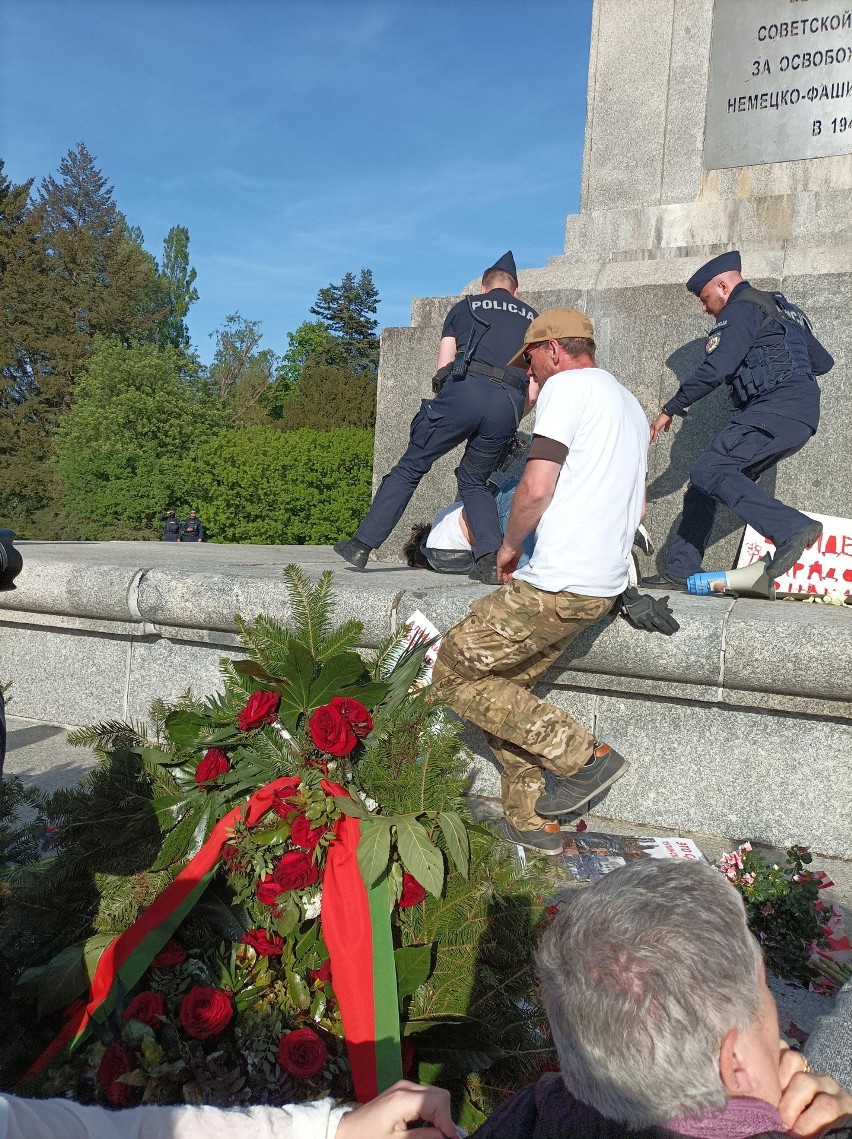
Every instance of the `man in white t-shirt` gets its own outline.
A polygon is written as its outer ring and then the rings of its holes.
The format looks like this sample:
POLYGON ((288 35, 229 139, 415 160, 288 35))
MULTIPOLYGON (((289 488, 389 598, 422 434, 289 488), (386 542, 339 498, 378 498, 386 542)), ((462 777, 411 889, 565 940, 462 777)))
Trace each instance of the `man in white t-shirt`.
POLYGON ((538 316, 527 330, 522 351, 509 363, 526 365, 531 378, 540 384, 535 429, 523 475, 515 495, 496 566, 503 587, 471 604, 471 614, 443 637, 433 676, 453 710, 482 727, 503 770, 501 834, 540 854, 559 854, 562 848, 557 817, 579 808, 625 773, 628 762, 607 745, 600 743, 564 711, 533 696, 532 688, 578 634, 607 615, 627 585, 631 546, 643 513, 648 446, 647 420, 639 402, 612 375, 595 365, 594 326, 584 314, 572 309, 555 309, 538 316), (525 538, 535 529, 535 549, 527 565, 518 569, 525 538), (555 790, 545 793, 544 767, 558 776, 555 790))

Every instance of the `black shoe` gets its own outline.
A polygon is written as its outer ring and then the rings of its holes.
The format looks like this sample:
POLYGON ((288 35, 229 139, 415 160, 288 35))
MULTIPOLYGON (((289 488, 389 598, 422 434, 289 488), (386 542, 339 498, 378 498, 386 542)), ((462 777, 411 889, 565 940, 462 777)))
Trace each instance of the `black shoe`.
POLYGON ((490 584, 495 585, 500 583, 497 574, 496 557, 496 553, 490 553, 483 556, 476 561, 468 576, 473 580, 477 580, 484 584, 490 584))
POLYGON ((658 589, 672 589, 682 591, 686 591, 687 587, 687 579, 673 576, 663 572, 656 575, 643 577, 640 580, 640 585, 645 588, 658 589))
POLYGON ((500 837, 509 842, 517 844, 529 850, 542 854, 553 856, 561 854, 563 850, 562 836, 557 824, 547 822, 541 830, 520 830, 503 817, 492 828, 500 837))
POLYGON ((817 541, 823 532, 823 527, 820 522, 814 521, 777 547, 773 558, 767 567, 766 573, 768 578, 773 581, 790 570, 806 549, 817 541))
POLYGON ((608 745, 603 744, 596 747, 592 758, 574 775, 559 781, 554 789, 541 795, 536 802, 535 811, 544 817, 554 817, 575 811, 595 796, 610 786, 627 771, 630 763, 608 745))
POLYGON ((334 552, 358 569, 362 569, 366 566, 372 547, 365 544, 354 538, 339 541, 333 547, 334 552))

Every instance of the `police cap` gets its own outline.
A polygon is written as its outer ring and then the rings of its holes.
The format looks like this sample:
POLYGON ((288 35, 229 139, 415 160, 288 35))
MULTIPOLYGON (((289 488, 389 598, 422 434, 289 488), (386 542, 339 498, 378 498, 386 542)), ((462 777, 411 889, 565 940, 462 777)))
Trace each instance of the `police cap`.
POLYGON ((690 277, 686 284, 686 288, 698 298, 702 290, 712 279, 720 274, 732 271, 741 272, 741 256, 739 250, 733 250, 715 257, 706 263, 690 277))
POLYGON ((512 251, 510 250, 503 255, 491 266, 484 270, 484 274, 496 270, 504 272, 513 277, 516 282, 518 280, 515 262, 512 251))

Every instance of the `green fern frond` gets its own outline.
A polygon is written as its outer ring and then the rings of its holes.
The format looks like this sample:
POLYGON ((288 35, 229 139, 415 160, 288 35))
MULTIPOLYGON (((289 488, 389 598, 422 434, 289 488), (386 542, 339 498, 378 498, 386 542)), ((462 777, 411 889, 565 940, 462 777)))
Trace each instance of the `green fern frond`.
POLYGON ((291 608, 291 617, 294 635, 303 642, 316 660, 321 639, 328 633, 332 602, 331 590, 333 575, 330 571, 323 571, 315 587, 301 568, 291 563, 284 568, 283 574, 291 608))
POLYGON ((69 744, 76 747, 88 747, 101 755, 118 749, 146 746, 151 742, 145 724, 139 721, 130 721, 110 720, 69 731, 67 738, 69 744))

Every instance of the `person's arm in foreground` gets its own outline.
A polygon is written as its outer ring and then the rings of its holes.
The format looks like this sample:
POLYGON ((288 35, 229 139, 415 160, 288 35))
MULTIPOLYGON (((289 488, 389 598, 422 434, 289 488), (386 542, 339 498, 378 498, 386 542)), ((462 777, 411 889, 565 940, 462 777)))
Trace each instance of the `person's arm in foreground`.
POLYGON ((175 1106, 144 1106, 118 1112, 59 1099, 39 1100, 0 1096, 0 1139, 389 1139, 406 1130, 410 1121, 423 1120, 431 1125, 417 1132, 425 1139, 456 1139, 457 1132, 451 1118, 449 1094, 443 1090, 400 1081, 367 1105, 352 1110, 336 1107, 331 1099, 279 1108, 260 1106, 228 1110, 211 1107, 175 1106))
POLYGON ((817 1072, 803 1071, 804 1058, 801 1054, 784 1046, 780 1058, 780 1071, 782 1094, 779 1109, 782 1121, 792 1135, 815 1139, 826 1134, 831 1127, 846 1120, 852 1122, 852 1095, 846 1092, 830 1077, 817 1072))
POLYGON ((524 540, 538 524, 553 495, 561 469, 561 462, 540 458, 532 458, 527 460, 523 475, 515 493, 502 545, 497 554, 497 569, 500 582, 505 583, 511 579, 523 551, 524 540))

